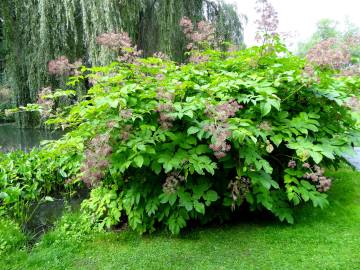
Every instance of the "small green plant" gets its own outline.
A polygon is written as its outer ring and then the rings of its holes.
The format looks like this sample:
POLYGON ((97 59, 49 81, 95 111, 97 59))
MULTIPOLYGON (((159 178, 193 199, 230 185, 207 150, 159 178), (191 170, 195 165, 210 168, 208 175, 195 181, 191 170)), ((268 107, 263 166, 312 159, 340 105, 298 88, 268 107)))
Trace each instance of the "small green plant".
POLYGON ((22 232, 20 229, 19 225, 14 222, 7 219, 0 219, 0 235, 1 233, 0 242, 0 255, 2 255, 8 252, 13 249, 18 249, 24 246, 27 239, 27 238, 22 232))
POLYGON ((75 247, 82 243, 83 240, 89 239, 89 234, 93 229, 89 219, 87 219, 85 215, 82 215, 78 212, 70 211, 70 209, 66 209, 60 219, 55 223, 53 228, 43 236, 40 242, 37 244, 43 246, 62 246, 67 243, 71 246, 75 247))

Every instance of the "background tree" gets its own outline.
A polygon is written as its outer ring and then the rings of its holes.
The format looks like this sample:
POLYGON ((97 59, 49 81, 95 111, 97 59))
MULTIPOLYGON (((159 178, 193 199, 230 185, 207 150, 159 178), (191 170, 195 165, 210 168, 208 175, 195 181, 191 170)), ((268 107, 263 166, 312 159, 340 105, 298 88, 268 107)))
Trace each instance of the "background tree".
POLYGON ((0 15, 0 84, 3 80, 4 62, 5 52, 3 44, 3 23, 1 19, 1 12, 0 15))
MULTIPOLYGON (((181 17, 186 16, 195 21, 206 19, 216 24, 216 34, 224 40, 231 41, 238 44, 242 43, 243 33, 242 24, 233 7, 220 1, 198 0, 125 0, 121 1, 115 0, 67 0, 61 1, 39 0, 30 1, 10 0, 4 0, 0 2, 4 27, 5 46, 7 50, 5 70, 8 79, 7 81, 13 92, 17 106, 22 106, 37 99, 38 92, 41 87, 51 85, 55 88, 64 84, 64 78, 49 76, 47 69, 48 62, 52 59, 65 55, 73 62, 81 57, 83 63, 88 66, 106 64, 113 59, 113 52, 96 44, 96 37, 105 32, 128 32, 131 38, 136 41, 136 45, 143 51, 144 56, 150 55, 157 51, 161 51, 177 61, 183 61, 186 41, 178 24, 181 17)), ((27 113, 18 118, 18 122, 20 126, 34 125, 36 121, 27 113)))

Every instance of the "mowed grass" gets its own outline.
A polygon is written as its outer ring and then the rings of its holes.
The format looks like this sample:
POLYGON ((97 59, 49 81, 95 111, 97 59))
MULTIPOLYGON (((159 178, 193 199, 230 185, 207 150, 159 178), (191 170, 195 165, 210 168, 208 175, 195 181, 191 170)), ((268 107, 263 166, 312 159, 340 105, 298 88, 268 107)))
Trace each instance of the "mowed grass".
POLYGON ((245 221, 230 225, 215 226, 191 230, 181 236, 175 237, 162 233, 150 236, 139 236, 135 233, 126 231, 115 233, 105 233, 94 235, 91 239, 85 240, 80 243, 65 241, 51 244, 51 237, 57 237, 51 234, 46 235, 41 243, 30 250, 14 251, 0 257, 0 269, 87 269, 200 269, 349 269, 353 270, 360 269, 360 173, 354 172, 349 169, 342 169, 337 172, 327 173, 334 179, 332 189, 329 193, 330 206, 324 210, 315 209, 310 206, 306 206, 296 210, 296 223, 292 226, 272 220, 245 221))

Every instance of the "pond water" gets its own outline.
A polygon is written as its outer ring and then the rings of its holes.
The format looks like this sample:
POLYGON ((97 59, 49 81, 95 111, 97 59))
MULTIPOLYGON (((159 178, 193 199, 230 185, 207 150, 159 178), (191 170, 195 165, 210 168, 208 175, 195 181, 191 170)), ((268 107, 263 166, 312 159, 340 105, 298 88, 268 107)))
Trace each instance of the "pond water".
POLYGON ((355 147, 354 149, 355 153, 356 154, 351 156, 347 155, 344 155, 344 156, 348 161, 350 163, 358 170, 360 171, 360 147, 355 147))
POLYGON ((30 150, 30 149, 39 145, 42 140, 48 140, 61 138, 62 132, 55 132, 47 130, 42 129, 28 128, 19 128, 13 124, 2 124, 0 127, 0 151, 6 152, 11 151, 16 149, 20 149, 26 151, 30 150))

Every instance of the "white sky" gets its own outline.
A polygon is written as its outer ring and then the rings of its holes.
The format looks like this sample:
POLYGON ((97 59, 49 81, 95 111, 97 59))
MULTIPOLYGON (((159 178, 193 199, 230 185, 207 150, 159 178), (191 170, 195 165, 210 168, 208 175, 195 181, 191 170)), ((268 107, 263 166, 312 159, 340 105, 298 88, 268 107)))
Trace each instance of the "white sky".
MULTIPOLYGON (((299 41, 303 41, 310 37, 315 30, 316 24, 320 19, 327 18, 334 19, 340 22, 343 22, 347 16, 351 22, 360 27, 360 0, 276 0, 269 0, 277 11, 279 16, 279 32, 291 32, 293 35, 292 42, 296 45, 299 41)), ((254 9, 256 0, 226 0, 226 2, 234 3, 237 5, 239 13, 245 14, 248 18, 248 23, 245 27, 245 41, 247 45, 254 45, 255 26, 253 22, 257 19, 257 15, 254 9)))

